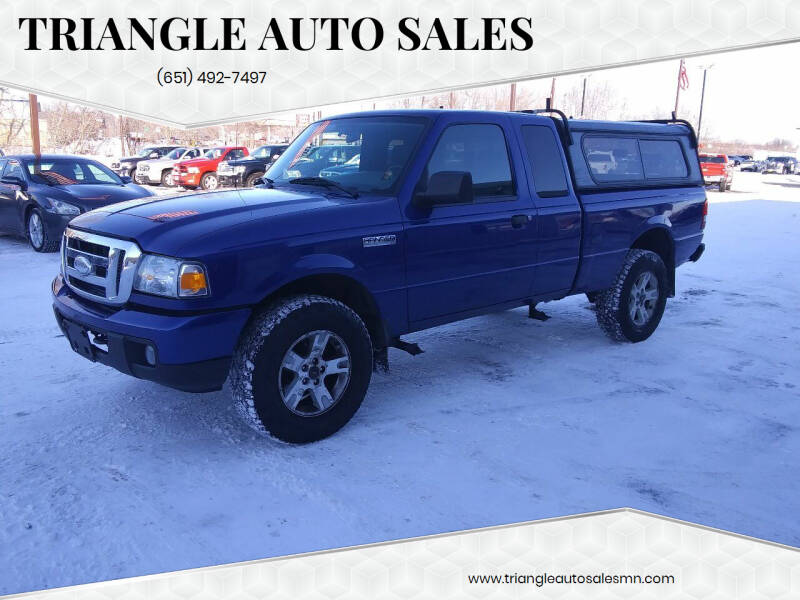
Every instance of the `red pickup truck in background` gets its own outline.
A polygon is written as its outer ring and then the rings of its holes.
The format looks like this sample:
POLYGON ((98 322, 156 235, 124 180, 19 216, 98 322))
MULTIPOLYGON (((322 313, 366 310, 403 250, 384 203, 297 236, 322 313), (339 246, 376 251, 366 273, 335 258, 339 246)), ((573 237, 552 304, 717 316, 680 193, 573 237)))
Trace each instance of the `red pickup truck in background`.
POLYGON ((729 165, 729 160, 727 155, 721 154, 698 154, 705 185, 717 185, 720 193, 731 189, 732 181, 732 170, 729 165))
POLYGON ((245 157, 249 154, 247 147, 233 147, 223 146, 209 149, 205 154, 198 158, 177 163, 173 168, 173 179, 174 183, 188 189, 194 189, 200 187, 205 190, 213 190, 219 188, 219 180, 216 172, 219 163, 225 160, 233 160, 245 157))

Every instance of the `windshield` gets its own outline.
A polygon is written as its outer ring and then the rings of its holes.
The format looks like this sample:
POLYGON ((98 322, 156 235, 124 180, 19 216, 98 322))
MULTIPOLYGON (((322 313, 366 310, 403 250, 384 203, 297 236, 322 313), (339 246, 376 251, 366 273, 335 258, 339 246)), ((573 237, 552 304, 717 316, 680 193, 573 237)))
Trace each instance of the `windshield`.
POLYGON ((122 181, 115 173, 100 163, 84 159, 66 158, 59 158, 55 159, 43 159, 39 160, 29 159, 24 161, 26 169, 34 182, 50 185, 72 185, 111 184, 122 185, 122 181))
POLYGON ((721 156, 716 156, 700 155, 700 163, 726 163, 725 158, 721 156))
POLYGON ((160 154, 159 149, 156 147, 145 147, 137 153, 136 157, 137 156, 142 158, 149 157, 150 154, 155 152, 160 154))
POLYGON ((214 148, 208 150, 203 157, 207 159, 214 159, 218 158, 224 154, 226 148, 214 148))
POLYGON ((313 124, 298 136, 267 172, 266 176, 276 184, 289 183, 296 179, 324 177, 350 190, 360 192, 387 192, 393 188, 408 163, 428 121, 426 118, 391 116, 370 116, 327 120, 313 124))
POLYGON ((771 157, 767 159, 770 161, 777 162, 786 163, 790 161, 790 157, 771 157))
POLYGON ((251 156, 260 158, 262 157, 266 157, 270 156, 272 147, 270 146, 261 146, 254 151, 251 156))
POLYGON ((177 148, 168 153, 165 158, 170 159, 179 159, 185 151, 187 149, 183 148, 177 148))

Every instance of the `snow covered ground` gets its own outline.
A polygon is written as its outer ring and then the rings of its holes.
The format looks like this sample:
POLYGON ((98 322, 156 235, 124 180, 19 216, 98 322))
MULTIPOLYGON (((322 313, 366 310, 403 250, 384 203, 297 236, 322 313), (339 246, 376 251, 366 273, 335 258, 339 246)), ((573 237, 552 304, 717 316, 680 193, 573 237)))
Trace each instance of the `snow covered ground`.
POLYGON ((0 239, 0 594, 38 589, 626 506, 638 508, 800 547, 800 283, 800 177, 738 174, 732 193, 712 193, 704 258, 679 270, 677 291, 655 336, 640 345, 616 345, 603 336, 583 296, 543 306, 553 318, 546 322, 528 320, 523 309, 490 315, 409 336, 427 351, 420 358, 393 351, 391 376, 376 376, 363 407, 349 426, 329 440, 303 447, 282 446, 255 434, 239 419, 225 392, 193 396, 127 377, 75 355, 61 336, 50 311, 49 284, 57 269, 57 255, 35 255, 21 240, 0 239))

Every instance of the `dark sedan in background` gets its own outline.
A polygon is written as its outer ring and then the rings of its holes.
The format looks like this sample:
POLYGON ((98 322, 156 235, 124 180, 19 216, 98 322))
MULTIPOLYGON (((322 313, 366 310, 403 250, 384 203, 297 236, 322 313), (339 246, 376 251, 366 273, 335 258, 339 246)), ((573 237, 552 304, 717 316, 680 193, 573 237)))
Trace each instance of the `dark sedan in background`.
POLYGON ((0 158, 0 231, 26 237, 33 249, 39 252, 50 252, 58 249, 63 230, 72 218, 84 212, 118 202, 152 196, 151 192, 131 182, 130 177, 121 177, 99 162, 81 157, 61 155, 14 155, 0 158))

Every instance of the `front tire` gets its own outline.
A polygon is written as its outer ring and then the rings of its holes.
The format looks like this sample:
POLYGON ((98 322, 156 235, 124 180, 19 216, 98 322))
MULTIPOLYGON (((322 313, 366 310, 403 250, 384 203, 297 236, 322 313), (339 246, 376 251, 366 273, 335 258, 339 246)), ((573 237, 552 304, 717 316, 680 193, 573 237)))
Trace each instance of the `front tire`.
POLYGON ((219 188, 219 180, 215 171, 204 174, 201 180, 201 188, 204 190, 215 190, 219 188))
POLYGON ((667 270, 660 256, 653 252, 640 249, 633 249, 629 252, 613 285, 599 294, 596 303, 596 316, 599 325, 610 338, 617 341, 641 342, 651 336, 662 319, 668 293, 668 283, 667 270))
POLYGON ((255 181, 260 178, 264 176, 264 172, 255 172, 248 176, 245 182, 245 187, 255 187, 255 181))
POLYGON ((237 408, 253 428, 288 443, 307 443, 323 439, 335 433, 351 419, 362 403, 371 379, 373 355, 371 340, 363 321, 353 310, 337 300, 317 295, 300 295, 281 300, 254 317, 240 338, 231 364, 230 381, 237 408))
POLYGON ((42 214, 39 208, 33 208, 28 214, 26 221, 26 236, 32 248, 37 252, 46 253, 58 250, 60 241, 58 239, 54 240, 50 239, 42 214))
POLYGON ((163 170, 160 181, 162 186, 167 187, 174 187, 174 181, 173 176, 171 170, 163 170))

